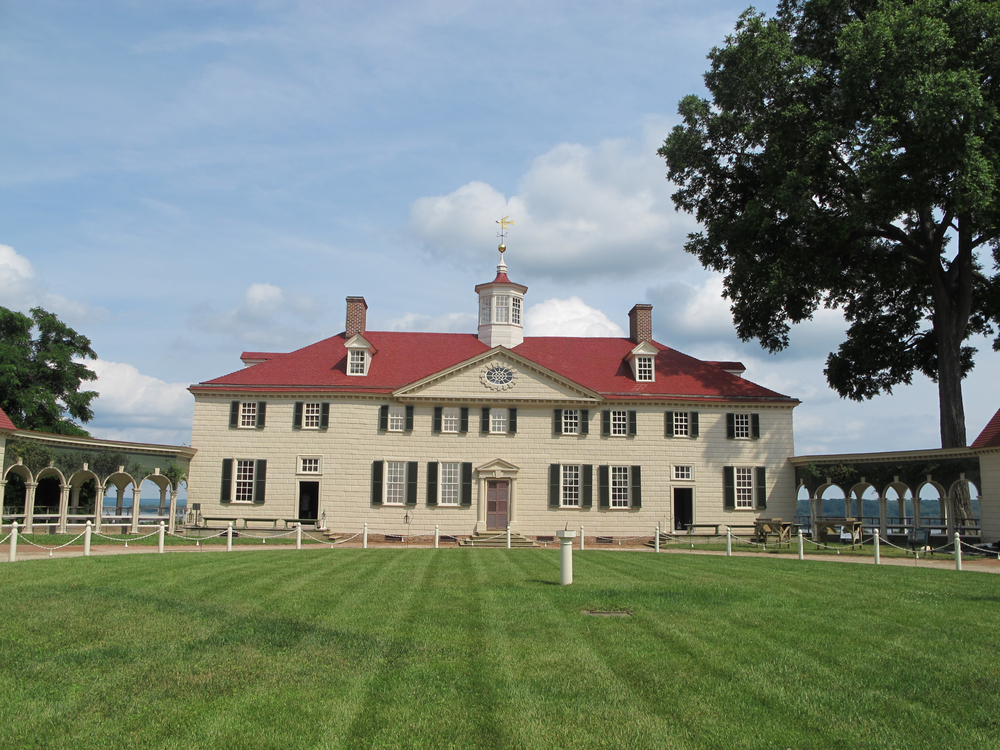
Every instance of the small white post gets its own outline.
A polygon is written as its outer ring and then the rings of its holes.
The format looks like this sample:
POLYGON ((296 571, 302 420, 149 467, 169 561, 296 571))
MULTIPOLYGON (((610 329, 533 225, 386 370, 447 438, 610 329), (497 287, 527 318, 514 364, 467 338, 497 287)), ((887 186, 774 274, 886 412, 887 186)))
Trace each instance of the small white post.
POLYGON ((368 549, 368 525, 365 521, 363 528, 363 549, 368 549))
POLYGON ((300 522, 296 527, 296 549, 299 550, 302 548, 302 526, 300 522))
POLYGON ((227 552, 231 552, 232 550, 233 528, 233 524, 230 520, 227 527, 227 552))
POLYGON ((439 525, 435 525, 434 544, 434 548, 437 549, 439 548, 439 540, 440 536, 439 531, 439 525))
POLYGON ((561 546, 561 570, 560 585, 571 585, 573 581, 572 551, 573 545, 572 539, 576 536, 577 531, 565 529, 557 531, 556 535, 560 542, 561 546))
POLYGON ((655 528, 655 533, 654 540, 655 538, 654 547, 654 551, 659 554, 660 550, 660 528, 658 523, 655 528))
POLYGON ((158 553, 162 554, 164 553, 165 533, 165 526, 162 520, 159 522, 158 535, 158 553))
POLYGON ((9 562, 15 562, 16 560, 18 529, 18 524, 16 520, 12 522, 11 527, 9 543, 9 556, 8 558, 9 562))
POLYGON ((804 542, 802 528, 798 528, 798 559, 803 561, 804 557, 804 542))
POLYGON ((962 556, 960 539, 960 535, 957 530, 954 535, 954 545, 956 569, 958 571, 963 571, 962 562, 962 556))
POLYGON ((731 528, 727 526, 726 545, 726 556, 732 556, 732 543, 731 528))
POLYGON ((874 561, 876 565, 880 565, 880 534, 877 530, 873 538, 874 544, 874 561))
POLYGON ((506 528, 506 548, 511 550, 511 535, 509 523, 506 528))
POLYGON ((91 539, 92 531, 92 523, 88 520, 85 527, 84 542, 84 556, 90 556, 91 539))
POLYGON ((585 547, 584 536, 584 527, 585 526, 581 525, 580 530, 580 550, 583 551, 585 547))

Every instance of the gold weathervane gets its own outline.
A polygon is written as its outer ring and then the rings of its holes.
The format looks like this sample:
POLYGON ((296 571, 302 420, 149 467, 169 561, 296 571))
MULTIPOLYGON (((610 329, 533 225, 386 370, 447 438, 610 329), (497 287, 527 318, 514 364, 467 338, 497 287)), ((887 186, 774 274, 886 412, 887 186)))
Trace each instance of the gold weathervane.
POLYGON ((501 240, 501 243, 498 248, 502 255, 506 249, 505 242, 507 231, 507 227, 513 226, 515 222, 508 216, 504 216, 502 219, 495 222, 500 225, 501 230, 498 234, 501 240))

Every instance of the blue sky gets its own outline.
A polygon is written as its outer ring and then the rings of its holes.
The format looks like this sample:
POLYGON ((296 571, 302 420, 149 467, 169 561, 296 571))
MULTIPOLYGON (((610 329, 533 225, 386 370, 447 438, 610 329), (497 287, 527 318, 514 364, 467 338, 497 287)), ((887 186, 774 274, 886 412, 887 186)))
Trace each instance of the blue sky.
MULTIPOLYGON (((56 2, 0 3, 0 110, 3 134, 0 179, 0 304, 23 310, 39 303, 91 338, 100 358, 93 435, 156 442, 189 442, 192 400, 185 387, 239 368, 242 350, 287 351, 344 330, 344 296, 366 296, 371 329, 475 331, 475 284, 493 278, 497 217, 513 215, 507 260, 512 278, 528 286, 528 334, 616 333, 634 302, 652 302, 656 339, 697 357, 743 360, 749 378, 804 401, 796 411, 797 453, 919 448, 938 446, 936 386, 918 375, 911 386, 862 405, 842 401, 824 385, 822 365, 844 330, 838 314, 825 311, 792 335, 793 347, 777 357, 735 339, 719 280, 681 250, 692 218, 674 213, 663 161, 654 153, 676 121, 676 104, 684 94, 701 92, 707 52, 729 33, 746 2, 497 3, 421 2, 56 2)), ((992 383, 1000 373, 1000 358, 985 342, 965 390, 970 441, 999 406, 992 383)))

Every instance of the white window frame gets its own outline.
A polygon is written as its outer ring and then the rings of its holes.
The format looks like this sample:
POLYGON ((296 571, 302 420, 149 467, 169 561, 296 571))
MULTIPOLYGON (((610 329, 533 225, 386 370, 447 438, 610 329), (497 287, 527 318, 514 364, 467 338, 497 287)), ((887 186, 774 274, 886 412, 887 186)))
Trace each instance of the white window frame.
POLYGON ((438 478, 438 505, 448 507, 459 506, 461 501, 461 462, 440 462, 438 478))
POLYGON ((367 374, 369 362, 369 350, 353 348, 349 350, 348 369, 347 374, 351 376, 363 376, 367 374))
POLYGON ((318 476, 322 475, 322 456, 309 455, 307 456, 297 456, 297 469, 296 473, 300 475, 313 476, 318 476), (315 470, 311 470, 307 469, 307 465, 311 466, 315 465, 315 470), (306 462, 310 462, 308 465, 306 462))
POLYGON ((488 295, 485 295, 480 298, 480 308, 479 325, 487 325, 491 323, 492 296, 488 295))
POLYGON ((405 405, 389 405, 387 425, 387 431, 394 432, 401 432, 405 431, 406 417, 406 410, 405 405))
POLYGON ((461 416, 461 411, 460 407, 443 407, 441 419, 441 433, 458 433, 460 428, 461 416), (452 422, 454 426, 449 426, 452 422))
POLYGON ((506 324, 510 321, 509 306, 510 295, 494 295, 494 322, 500 324, 506 324))
POLYGON ((693 465, 673 465, 673 472, 672 476, 674 481, 694 481, 694 469, 693 465))
POLYGON ((611 415, 610 436, 628 436, 628 410, 611 410, 611 415))
POLYGON ((609 506, 611 510, 618 509, 622 510, 631 508, 631 487, 630 466, 610 466, 610 489, 609 506))
POLYGON ((580 508, 582 505, 582 465, 575 465, 563 464, 560 468, 560 507, 573 508, 580 508))
POLYGON ((734 439, 751 439, 751 413, 735 413, 733 422, 734 426, 734 439))
POLYGON ((690 437, 690 412, 679 412, 675 411, 673 414, 673 437, 690 437))
POLYGON ((252 429, 256 428, 257 420, 257 410, 258 404, 254 401, 240 403, 240 417, 238 425, 239 429, 252 429))
POLYGON ((573 435, 580 434, 580 410, 576 409, 564 409, 562 412, 562 434, 573 435))
POLYGON ((233 491, 231 502, 241 504, 253 504, 255 478, 256 460, 252 459, 235 459, 234 464, 234 472, 233 491))
POLYGON ((321 418, 322 408, 320 402, 307 402, 303 404, 302 429, 319 429, 321 425, 321 418))
POLYGON ((392 461, 386 460, 384 463, 383 504, 391 506, 405 506, 407 479, 407 461, 392 461))
POLYGON ((640 382, 655 382, 655 377, 654 358, 651 356, 642 355, 636 357, 636 380, 640 382))
POLYGON ((512 295, 511 298, 511 323, 515 325, 521 325, 521 313, 522 301, 520 297, 512 295))
POLYGON ((754 499, 755 495, 755 467, 734 467, 734 477, 735 493, 734 508, 737 510, 753 510, 755 507, 754 499))
POLYGON ((490 408, 490 434, 506 434, 508 430, 509 416, 507 408, 490 408))

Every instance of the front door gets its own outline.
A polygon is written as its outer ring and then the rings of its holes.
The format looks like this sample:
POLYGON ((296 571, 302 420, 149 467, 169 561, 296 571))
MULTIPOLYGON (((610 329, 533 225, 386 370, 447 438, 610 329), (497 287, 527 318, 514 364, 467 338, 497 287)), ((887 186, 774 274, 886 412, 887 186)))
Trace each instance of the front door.
POLYGON ((687 531, 687 525, 693 523, 693 488, 674 488, 673 494, 674 528, 677 531, 687 531))
POLYGON ((298 518, 301 520, 316 520, 318 509, 319 482, 315 481, 301 481, 299 484, 299 499, 298 518))
POLYGON ((487 480, 487 529, 501 530, 506 528, 508 524, 509 482, 505 480, 487 480))

